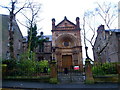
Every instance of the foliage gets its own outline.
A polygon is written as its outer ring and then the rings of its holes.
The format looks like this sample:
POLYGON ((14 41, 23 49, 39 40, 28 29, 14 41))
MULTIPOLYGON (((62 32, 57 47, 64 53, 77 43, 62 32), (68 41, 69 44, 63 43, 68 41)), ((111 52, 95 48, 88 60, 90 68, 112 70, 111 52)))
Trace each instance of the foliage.
POLYGON ((98 75, 96 76, 100 75, 113 74, 117 74, 117 68, 115 63, 103 63, 105 64, 100 64, 95 66, 94 65, 92 69, 93 75, 98 75))
POLYGON ((6 76, 6 70, 7 64, 2 64, 2 73, 3 77, 6 76))
POLYGON ((35 61, 29 60, 22 60, 18 63, 17 64, 17 74, 20 75, 33 75, 31 74, 35 73, 35 69, 36 65, 35 61))
POLYGON ((2 64, 7 64, 7 69, 8 67, 10 71, 11 70, 15 68, 16 67, 16 63, 17 63, 15 59, 7 59, 9 60, 4 60, 3 59, 2 64))
POLYGON ((94 80, 85 80, 85 84, 94 84, 94 80))
POLYGON ((27 53, 22 54, 20 60, 21 61, 13 60, 5 60, 4 59, 3 64, 7 64, 7 76, 29 76, 40 75, 38 74, 45 72, 43 73, 48 73, 49 70, 50 72, 49 65, 49 64, 47 60, 40 61, 36 61, 35 58, 35 54, 34 53, 30 53, 33 55, 30 55, 34 57, 32 58, 28 58, 29 53, 25 52, 27 53))
POLYGON ((47 60, 42 60, 44 61, 39 61, 37 64, 37 68, 36 66, 37 71, 45 72, 44 71, 44 69, 47 69, 47 72, 51 71, 49 69, 49 64, 47 60))
POLYGON ((37 28, 36 23, 34 26, 30 26, 29 30, 28 31, 28 41, 29 45, 28 43, 30 51, 34 51, 34 50, 37 46, 37 40, 38 42, 37 33, 37 28))
POLYGON ((50 78, 49 83, 53 84, 57 84, 58 83, 58 79, 56 78, 50 78))
POLYGON ((39 46, 40 52, 43 52, 44 46, 44 42, 48 40, 44 39, 43 35, 44 33, 42 31, 38 37, 38 42, 37 42, 39 46))
POLYGON ((26 51, 28 52, 23 53, 20 58, 20 60, 29 60, 27 59, 31 60, 35 60, 36 58, 34 57, 36 57, 34 52, 30 52, 26 51))

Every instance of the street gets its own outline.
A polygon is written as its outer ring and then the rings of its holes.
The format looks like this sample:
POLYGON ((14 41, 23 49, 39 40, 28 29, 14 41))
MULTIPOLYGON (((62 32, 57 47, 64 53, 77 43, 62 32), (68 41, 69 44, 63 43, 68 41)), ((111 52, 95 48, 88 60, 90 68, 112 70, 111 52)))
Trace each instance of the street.
POLYGON ((17 88, 28 89, 26 88, 33 89, 46 89, 50 88, 49 89, 57 88, 60 89, 58 88, 64 89, 65 88, 76 89, 74 88, 78 89, 76 88, 80 89, 78 88, 86 89, 90 88, 97 89, 97 90, 102 88, 102 90, 104 89, 109 90, 119 90, 118 87, 119 85, 116 83, 101 83, 97 84, 99 83, 95 84, 85 84, 81 83, 77 84, 73 83, 67 84, 52 84, 46 83, 36 82, 32 82, 28 81, 30 82, 26 81, 3 81, 2 86, 4 88, 17 88))

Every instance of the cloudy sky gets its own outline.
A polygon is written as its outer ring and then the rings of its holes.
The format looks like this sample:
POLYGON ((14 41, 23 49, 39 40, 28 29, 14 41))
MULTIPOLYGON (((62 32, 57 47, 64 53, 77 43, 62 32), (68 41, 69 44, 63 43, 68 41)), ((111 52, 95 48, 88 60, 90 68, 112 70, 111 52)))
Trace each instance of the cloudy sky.
MULTIPOLYGON (((64 19, 64 16, 67 16, 68 19, 74 23, 75 23, 75 21, 76 17, 80 17, 80 22, 81 22, 83 17, 82 17, 85 11, 94 9, 96 6, 95 2, 96 3, 97 2, 101 3, 107 1, 107 2, 111 2, 117 4, 119 0, 33 0, 34 2, 38 2, 42 4, 39 16, 40 18, 39 17, 40 22, 36 25, 38 25, 38 28, 43 28, 38 32, 43 31, 45 35, 49 35, 53 34, 51 32, 52 25, 51 24, 51 19, 54 18, 56 19, 56 24, 57 24, 64 19)), ((27 29, 23 26, 19 24, 19 26, 21 30, 23 35, 26 36, 27 34, 27 29)), ((11 0, 0 0, 0 5, 10 5, 9 2, 11 0)), ((9 14, 7 10, 0 8, 0 14, 9 14)), ((17 16, 17 19, 21 20, 21 22, 25 22, 25 21, 21 16, 19 13, 17 16)), ((22 2, 25 0, 19 0, 22 2)), ((89 55, 92 57, 92 54, 89 55)), ((90 51, 89 53, 91 53, 90 51)), ((81 26, 81 23, 80 24, 81 26)))
MULTIPOLYGON (((60 21, 64 19, 64 16, 67 16, 68 19, 74 23, 75 23, 75 21, 76 17, 80 17, 80 19, 81 19, 85 11, 94 9, 96 6, 95 2, 96 3, 97 2, 101 3, 105 1, 108 1, 114 3, 118 4, 116 3, 120 0, 33 0, 34 2, 38 2, 42 4, 41 7, 40 13, 39 15, 40 19, 39 17, 40 22, 38 24, 38 28, 42 28, 41 31, 43 31, 45 35, 53 34, 51 32, 51 19, 54 18, 56 19, 56 24, 60 22, 60 21)), ((21 30, 24 36, 28 35, 27 34, 27 30, 25 30, 26 28, 19 24, 21 30)), ((9 1, 11 0, 1 0, 0 3, 0 5, 9 5, 9 1)), ((3 14, 8 14, 7 10, 3 9, 0 9, 1 10, 0 13, 3 14)), ((20 17, 20 20, 24 22, 25 21, 21 19, 21 15, 18 14, 17 16, 18 20, 20 17)), ((26 0, 20 0, 22 2, 26 0)))

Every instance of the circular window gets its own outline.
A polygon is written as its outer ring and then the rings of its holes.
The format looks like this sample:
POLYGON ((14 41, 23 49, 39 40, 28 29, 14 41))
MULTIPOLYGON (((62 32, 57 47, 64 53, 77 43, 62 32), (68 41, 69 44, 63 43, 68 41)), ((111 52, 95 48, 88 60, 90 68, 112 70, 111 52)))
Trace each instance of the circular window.
POLYGON ((64 42, 64 46, 69 46, 69 42, 64 42))

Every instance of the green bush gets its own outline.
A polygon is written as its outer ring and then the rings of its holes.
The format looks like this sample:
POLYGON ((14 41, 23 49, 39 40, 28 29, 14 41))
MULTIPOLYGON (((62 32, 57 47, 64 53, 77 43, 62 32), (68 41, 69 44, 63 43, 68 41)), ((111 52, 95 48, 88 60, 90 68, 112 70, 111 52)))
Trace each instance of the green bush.
POLYGON ((7 64, 2 64, 2 75, 5 76, 6 76, 7 64))
POLYGON ((85 80, 85 84, 94 84, 94 80, 85 80))
POLYGON ((93 75, 104 75, 105 73, 101 66, 93 66, 92 71, 93 75))
POLYGON ((17 60, 11 60, 13 59, 9 60, 5 60, 1 63, 6 64, 7 64, 7 76, 30 76, 39 75, 41 73, 45 72, 45 68, 46 70, 47 68, 46 73, 50 72, 49 65, 48 61, 46 60, 40 61, 36 61, 35 58, 35 54, 33 53, 31 53, 31 55, 28 54, 30 53, 25 52, 27 53, 23 53, 21 56, 21 57, 19 61, 17 60), (33 57, 31 58, 29 58, 29 56, 33 57))
POLYGON ((100 64, 92 67, 92 71, 93 75, 97 75, 96 76, 100 75, 113 74, 117 74, 117 68, 115 63, 103 63, 105 64, 100 64))
POLYGON ((19 75, 31 75, 35 73, 35 69, 36 65, 35 61, 29 60, 21 60, 21 61, 17 63, 17 72, 15 72, 19 75))
POLYGON ((41 72, 44 72, 44 68, 47 68, 49 71, 49 64, 47 60, 43 60, 43 61, 38 62, 38 66, 41 72))
POLYGON ((50 78, 49 83, 53 84, 57 84, 58 82, 57 78, 50 78))

